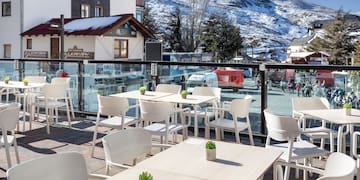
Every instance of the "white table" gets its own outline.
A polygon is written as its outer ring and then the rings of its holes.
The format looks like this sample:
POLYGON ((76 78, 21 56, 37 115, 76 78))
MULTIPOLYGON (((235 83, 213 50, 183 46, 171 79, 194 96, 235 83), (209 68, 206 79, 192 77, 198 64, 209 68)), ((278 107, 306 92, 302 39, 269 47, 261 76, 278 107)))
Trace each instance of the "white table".
MULTIPOLYGON (((360 110, 356 109, 352 109, 351 112, 351 116, 346 116, 345 114, 345 110, 343 109, 325 109, 321 110, 308 110, 300 111, 301 113, 315 117, 329 122, 332 123, 339 125, 337 137, 337 150, 338 152, 342 152, 343 148, 342 147, 343 143, 342 141, 343 131, 345 126, 349 125, 351 134, 352 132, 352 126, 356 124, 360 124, 360 110)), ((350 143, 352 143, 352 136, 350 136, 350 143)))
MULTIPOLYGON (((136 100, 136 103, 139 104, 139 99, 146 100, 155 100, 158 98, 166 96, 172 95, 172 93, 159 92, 153 91, 146 91, 144 95, 141 95, 140 91, 138 90, 135 90, 131 91, 120 93, 109 95, 111 96, 120 97, 129 98, 127 99, 132 99, 136 100)), ((139 115, 139 107, 136 107, 136 116, 138 119, 139 115)))
POLYGON ((44 86, 46 84, 44 83, 28 83, 28 84, 26 87, 23 82, 19 81, 9 81, 9 83, 7 84, 3 82, 5 81, 0 81, 0 87, 4 88, 0 90, 2 91, 2 92, 6 90, 6 100, 8 103, 9 99, 9 90, 12 89, 22 89, 24 90, 23 107, 23 122, 24 120, 23 126, 23 130, 25 130, 25 123, 26 115, 25 117, 26 111, 26 98, 27 100, 26 96, 29 91, 30 90, 36 88, 40 88, 44 86))
POLYGON ((141 162, 135 166, 127 170, 125 170, 109 178, 108 180, 133 180, 138 179, 139 174, 144 171, 146 171, 152 174, 155 180, 197 180, 204 179, 208 180, 231 179, 243 179, 245 180, 260 179, 266 171, 278 158, 282 153, 280 151, 253 146, 231 143, 215 141, 217 149, 217 160, 213 161, 207 161, 206 158, 205 144, 208 140, 191 138, 187 140, 153 156, 141 162))
POLYGON ((193 106, 194 110, 194 136, 197 137, 198 137, 198 127, 197 110, 200 104, 208 102, 216 101, 216 97, 214 96, 207 96, 191 95, 187 95, 187 97, 186 99, 182 98, 180 94, 173 94, 171 95, 155 99, 157 101, 168 102, 182 104, 189 104, 193 106))

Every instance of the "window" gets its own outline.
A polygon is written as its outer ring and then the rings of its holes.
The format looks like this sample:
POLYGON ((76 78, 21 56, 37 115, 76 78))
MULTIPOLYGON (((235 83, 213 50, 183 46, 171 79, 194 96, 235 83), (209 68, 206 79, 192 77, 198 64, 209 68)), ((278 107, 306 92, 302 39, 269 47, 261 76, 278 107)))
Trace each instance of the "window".
POLYGON ((81 4, 81 17, 83 18, 90 17, 90 8, 89 4, 81 4))
POLYGON ((142 23, 143 15, 143 11, 141 9, 137 9, 136 12, 136 19, 140 22, 142 23))
POLYGON ((11 58, 11 45, 9 44, 4 44, 4 58, 11 58))
POLYGON ((103 15, 103 7, 99 6, 96 6, 95 9, 95 17, 102 17, 103 15))
POLYGON ((114 57, 117 58, 128 58, 128 40, 120 39, 115 39, 114 50, 114 57))
POLYGON ((11 2, 2 2, 2 16, 11 16, 11 2))
POLYGON ((32 49, 32 39, 27 39, 26 42, 26 49, 32 49))

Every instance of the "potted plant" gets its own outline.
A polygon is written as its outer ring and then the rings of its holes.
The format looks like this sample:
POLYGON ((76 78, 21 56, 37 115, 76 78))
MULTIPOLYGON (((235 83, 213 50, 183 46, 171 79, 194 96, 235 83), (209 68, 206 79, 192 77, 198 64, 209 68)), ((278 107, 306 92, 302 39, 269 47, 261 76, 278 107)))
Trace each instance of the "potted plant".
POLYGON ((187 91, 186 90, 182 90, 181 93, 182 98, 185 99, 186 99, 187 95, 187 91))
POLYGON ((139 176, 139 180, 153 180, 153 178, 151 174, 147 172, 142 172, 139 176))
POLYGON ((9 83, 9 76, 5 76, 4 79, 4 83, 7 84, 9 83))
POLYGON ((345 111, 345 115, 347 116, 351 116, 351 108, 352 108, 351 104, 347 103, 344 103, 343 107, 345 111))
POLYGON ((146 87, 145 86, 141 86, 139 89, 141 95, 145 95, 146 87))
POLYGON ((26 78, 25 77, 22 81, 26 87, 28 84, 28 79, 26 78))
POLYGON ((205 146, 206 148, 206 159, 210 161, 212 161, 216 159, 216 144, 212 141, 208 141, 205 146))

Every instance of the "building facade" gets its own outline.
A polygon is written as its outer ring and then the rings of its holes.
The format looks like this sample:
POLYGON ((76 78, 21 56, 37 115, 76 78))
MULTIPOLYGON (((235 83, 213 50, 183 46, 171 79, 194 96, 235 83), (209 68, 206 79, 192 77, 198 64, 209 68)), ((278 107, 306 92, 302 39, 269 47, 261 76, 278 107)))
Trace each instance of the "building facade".
POLYGON ((0 25, 1 23, 0 40, 0 58, 15 58, 15 59, 24 57, 24 48, 26 45, 22 39, 20 34, 39 24, 47 21, 53 18, 56 18, 63 14, 65 18, 97 17, 106 16, 110 16, 122 14, 132 14, 136 17, 136 13, 140 14, 139 17, 142 17, 142 11, 143 7, 141 1, 135 0, 72 0, 16 0, 0 0, 1 7, 0 25))

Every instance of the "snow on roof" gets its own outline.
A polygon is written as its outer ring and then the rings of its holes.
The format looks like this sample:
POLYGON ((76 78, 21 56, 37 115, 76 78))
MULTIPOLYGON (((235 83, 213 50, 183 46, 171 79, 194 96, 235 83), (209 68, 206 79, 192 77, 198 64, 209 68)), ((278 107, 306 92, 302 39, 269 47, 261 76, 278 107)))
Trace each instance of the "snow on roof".
POLYGON ((294 52, 296 53, 292 53, 291 52, 290 57, 298 57, 303 58, 308 56, 314 53, 315 52, 294 52))
POLYGON ((64 26, 64 30, 67 32, 72 32, 76 31, 87 30, 89 29, 94 30, 108 26, 112 24, 121 18, 121 16, 112 16, 110 17, 98 17, 81 19, 77 19, 65 24, 64 26))

